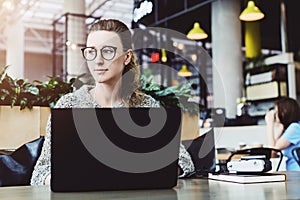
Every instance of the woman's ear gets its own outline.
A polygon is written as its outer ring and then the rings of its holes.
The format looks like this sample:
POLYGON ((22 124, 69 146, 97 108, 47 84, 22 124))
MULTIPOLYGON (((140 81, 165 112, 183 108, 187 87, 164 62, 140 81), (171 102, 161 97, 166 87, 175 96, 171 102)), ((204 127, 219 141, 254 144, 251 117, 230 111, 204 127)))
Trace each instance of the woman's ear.
POLYGON ((124 65, 128 65, 129 64, 131 60, 133 55, 133 51, 130 49, 129 51, 128 49, 125 55, 124 65))

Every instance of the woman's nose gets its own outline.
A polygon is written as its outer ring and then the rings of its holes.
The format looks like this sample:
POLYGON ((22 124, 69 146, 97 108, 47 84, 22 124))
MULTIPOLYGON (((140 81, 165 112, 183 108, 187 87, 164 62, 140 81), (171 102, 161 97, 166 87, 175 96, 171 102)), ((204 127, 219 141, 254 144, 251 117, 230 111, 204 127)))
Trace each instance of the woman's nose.
POLYGON ((97 64, 103 64, 104 62, 104 60, 100 52, 99 52, 96 57, 95 60, 97 64))

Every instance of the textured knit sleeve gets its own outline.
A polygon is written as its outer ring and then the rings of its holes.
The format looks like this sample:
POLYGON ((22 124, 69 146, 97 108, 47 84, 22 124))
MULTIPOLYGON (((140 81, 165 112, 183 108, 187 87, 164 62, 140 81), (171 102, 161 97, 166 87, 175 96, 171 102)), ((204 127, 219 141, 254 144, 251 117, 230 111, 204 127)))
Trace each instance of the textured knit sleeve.
POLYGON ((160 106, 159 102, 154 99, 154 98, 149 95, 145 94, 143 99, 139 107, 151 107, 155 108, 160 107, 160 106))
POLYGON ((190 155, 182 144, 180 144, 179 160, 178 163, 179 167, 181 168, 183 172, 179 177, 179 178, 184 177, 190 173, 195 171, 195 168, 190 155))
POLYGON ((38 159, 33 171, 31 181, 31 185, 43 185, 46 183, 44 183, 46 178, 50 173, 50 154, 51 148, 50 150, 51 143, 50 145, 51 120, 51 116, 49 116, 46 127, 46 131, 45 138, 42 149, 41 154, 38 159))
MULTIPOLYGON (((51 116, 49 116, 46 127, 46 131, 45 138, 42 149, 41 154, 38 159, 33 171, 31 179, 31 185, 43 185, 45 184, 45 180, 48 175, 50 175, 51 169, 50 159, 51 157, 51 116)), ((74 98, 72 94, 68 94, 64 96, 60 98, 60 99, 55 106, 55 108, 61 108, 72 107, 73 98, 74 98)))

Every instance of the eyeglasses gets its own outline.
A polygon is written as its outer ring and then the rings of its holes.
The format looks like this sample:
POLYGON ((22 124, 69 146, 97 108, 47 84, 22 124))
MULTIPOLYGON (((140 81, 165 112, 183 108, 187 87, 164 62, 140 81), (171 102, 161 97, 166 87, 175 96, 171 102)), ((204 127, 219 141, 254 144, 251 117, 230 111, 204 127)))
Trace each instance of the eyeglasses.
MULTIPOLYGON (((115 57, 116 53, 117 47, 109 46, 103 46, 100 50, 102 58, 108 61, 113 59, 115 57)), ((86 47, 81 49, 82 53, 83 56, 85 60, 89 61, 93 61, 97 56, 97 49, 94 47, 86 47)))

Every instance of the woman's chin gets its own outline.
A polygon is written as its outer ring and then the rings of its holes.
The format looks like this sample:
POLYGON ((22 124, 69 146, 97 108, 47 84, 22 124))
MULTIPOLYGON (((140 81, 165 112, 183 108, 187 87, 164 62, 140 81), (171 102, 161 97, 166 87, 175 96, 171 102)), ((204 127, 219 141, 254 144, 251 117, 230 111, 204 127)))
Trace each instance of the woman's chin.
POLYGON ((105 83, 107 81, 105 79, 101 78, 95 80, 97 81, 95 82, 100 83, 105 83))
POLYGON ((94 77, 95 82, 102 83, 106 81, 107 79, 107 77, 103 74, 96 74, 92 77, 94 77))

